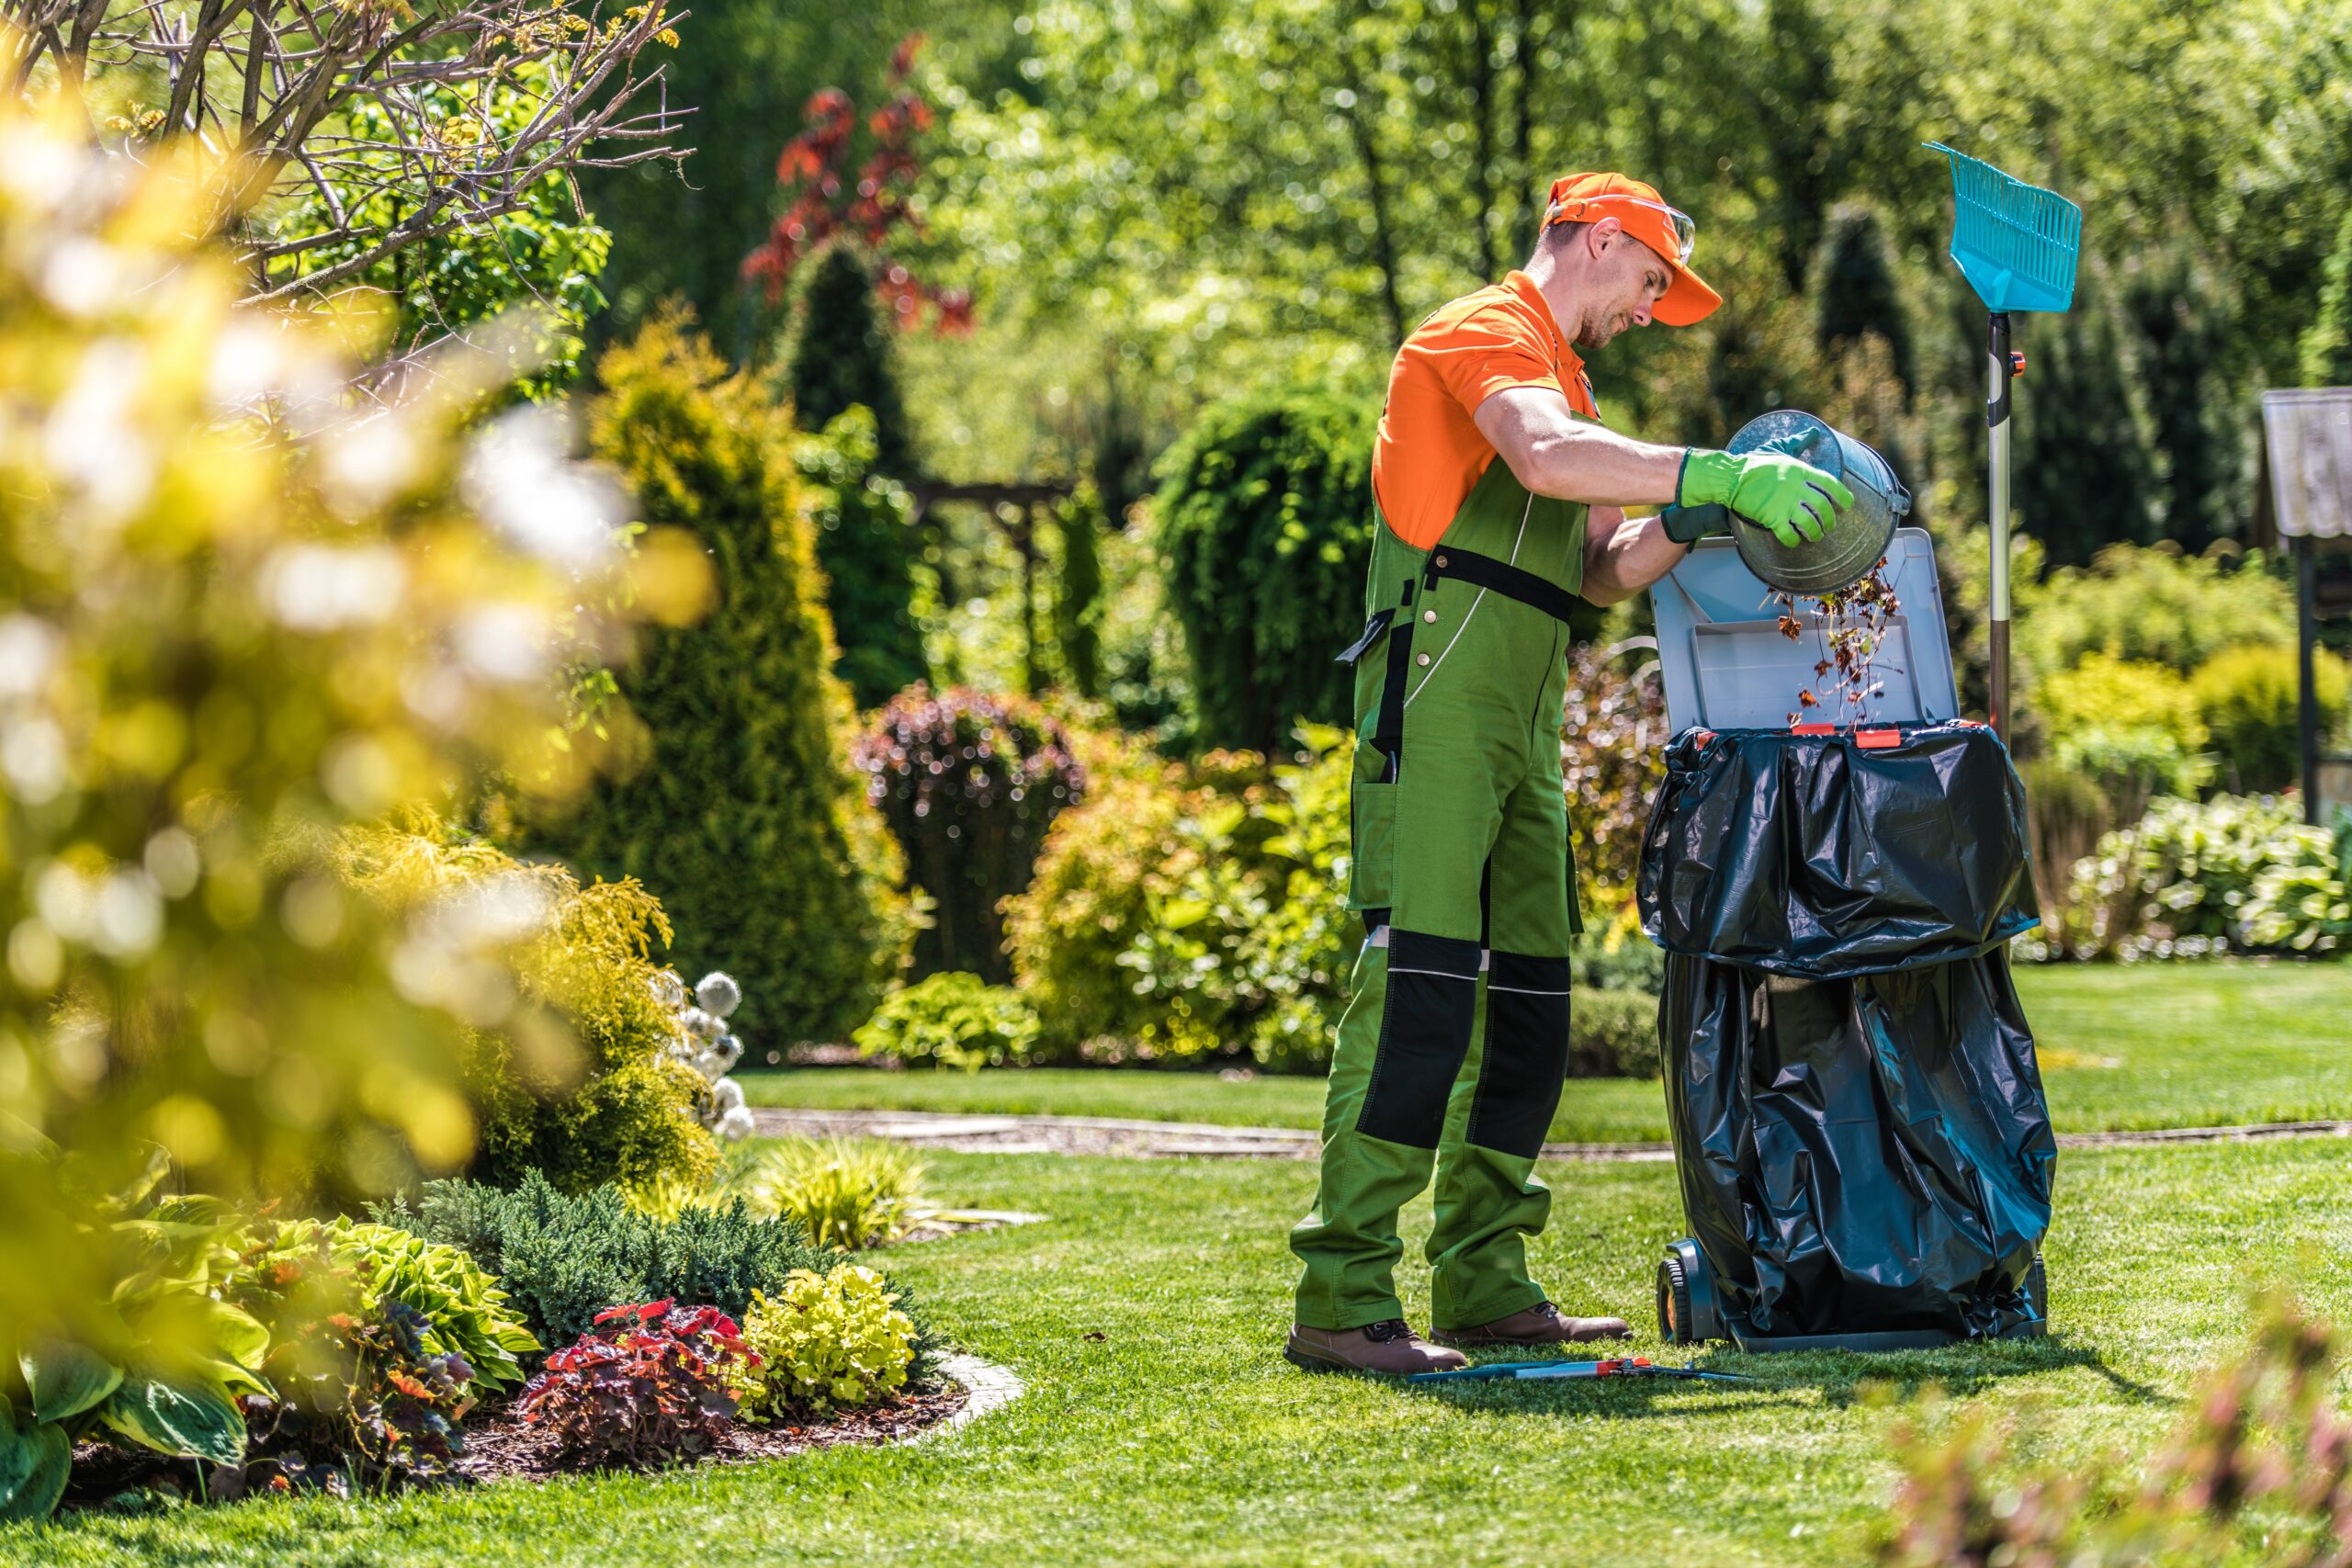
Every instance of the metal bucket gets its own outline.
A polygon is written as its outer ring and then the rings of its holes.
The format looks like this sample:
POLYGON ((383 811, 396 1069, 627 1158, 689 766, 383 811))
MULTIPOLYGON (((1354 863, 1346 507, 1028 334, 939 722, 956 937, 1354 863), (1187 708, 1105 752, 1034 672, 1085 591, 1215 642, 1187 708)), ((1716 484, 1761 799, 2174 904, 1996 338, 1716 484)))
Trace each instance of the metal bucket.
POLYGON ((1751 572, 1773 588, 1813 597, 1836 593, 1865 577, 1884 555, 1897 525, 1911 508, 1911 496, 1882 456, 1870 446, 1802 411, 1780 410, 1752 419, 1733 436, 1726 449, 1736 454, 1752 451, 1767 443, 1801 431, 1810 438, 1792 455, 1842 480, 1854 494, 1854 502, 1821 539, 1792 548, 1783 545, 1768 530, 1732 511, 1732 532, 1739 555, 1751 572))

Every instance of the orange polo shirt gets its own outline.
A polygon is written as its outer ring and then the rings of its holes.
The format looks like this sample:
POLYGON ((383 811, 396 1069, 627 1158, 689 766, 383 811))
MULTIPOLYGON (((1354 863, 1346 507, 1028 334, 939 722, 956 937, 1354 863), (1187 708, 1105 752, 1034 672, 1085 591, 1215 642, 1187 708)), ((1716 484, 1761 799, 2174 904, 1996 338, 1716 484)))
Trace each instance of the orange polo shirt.
POLYGON ((1435 545, 1497 452, 1475 425, 1473 412, 1493 392, 1518 386, 1544 387, 1563 393, 1575 412, 1598 421, 1598 409, 1579 356, 1565 343, 1547 302, 1526 273, 1513 270, 1505 279, 1442 306, 1412 332, 1396 358, 1372 462, 1375 499, 1387 525, 1408 544, 1424 548, 1435 545))

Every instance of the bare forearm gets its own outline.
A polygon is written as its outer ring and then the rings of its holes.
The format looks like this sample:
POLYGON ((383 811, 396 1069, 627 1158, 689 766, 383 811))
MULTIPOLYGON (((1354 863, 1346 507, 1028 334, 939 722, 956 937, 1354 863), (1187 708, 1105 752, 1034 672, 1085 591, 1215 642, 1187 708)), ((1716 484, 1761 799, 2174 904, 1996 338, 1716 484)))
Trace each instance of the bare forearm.
POLYGON ((1534 492, 1566 500, 1615 506, 1674 503, 1686 448, 1642 443, 1592 423, 1565 421, 1528 432, 1521 442, 1502 448, 1521 483, 1534 492))
POLYGON ((1614 508, 1594 506, 1589 517, 1581 596, 1598 606, 1612 604, 1645 589, 1672 570, 1687 554, 1687 547, 1668 539, 1657 517, 1629 519, 1614 508))

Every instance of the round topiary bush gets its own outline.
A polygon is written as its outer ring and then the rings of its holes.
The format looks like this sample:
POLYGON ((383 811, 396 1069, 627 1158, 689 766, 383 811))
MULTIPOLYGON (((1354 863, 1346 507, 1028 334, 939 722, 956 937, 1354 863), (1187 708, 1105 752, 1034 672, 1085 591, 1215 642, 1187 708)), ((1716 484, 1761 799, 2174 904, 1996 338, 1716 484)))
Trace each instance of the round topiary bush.
POLYGON ((852 750, 853 761, 868 778, 867 794, 904 848, 910 879, 936 900, 933 925, 916 939, 916 965, 921 974, 961 969, 1000 984, 1010 978, 999 903, 1026 887, 1041 845, 1056 815, 1083 794, 1086 776, 1059 725, 1026 699, 956 688, 935 695, 920 683, 883 706, 852 750))
POLYGON ((1204 746, 1281 750, 1297 719, 1339 725, 1351 723, 1351 671, 1332 657, 1362 630, 1364 566, 1375 524, 1370 474, 1374 411, 1354 400, 1315 391, 1286 391, 1229 401, 1211 408, 1161 463, 1158 541, 1169 602, 1184 628, 1198 714, 1197 741, 1204 746))

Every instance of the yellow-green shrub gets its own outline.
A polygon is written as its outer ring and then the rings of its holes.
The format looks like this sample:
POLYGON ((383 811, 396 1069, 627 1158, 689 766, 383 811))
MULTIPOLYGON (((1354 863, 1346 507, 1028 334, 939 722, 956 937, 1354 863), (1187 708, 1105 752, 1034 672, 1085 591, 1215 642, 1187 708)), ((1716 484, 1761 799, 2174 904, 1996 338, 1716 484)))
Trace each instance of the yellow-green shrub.
POLYGON ((1187 786, 1181 770, 1171 763, 1141 773, 1098 778, 1086 801, 1059 814, 1048 833, 1028 889, 1004 901, 1006 940, 1017 976, 1043 1024, 1036 1060, 1073 1060, 1085 1042, 1100 1038, 1153 1040, 1168 1032, 1167 1003, 1137 995, 1133 972, 1117 959, 1152 925, 1154 901, 1170 898, 1184 877, 1201 864, 1201 852, 1186 825, 1215 808, 1216 798, 1209 790, 1187 786))
POLYGON ((748 1034, 756 1043, 838 1039, 866 1014, 899 968, 914 932, 899 853, 845 755, 856 721, 847 690, 832 673, 833 634, 812 548, 811 492, 800 477, 790 415, 752 379, 730 371, 684 314, 664 313, 597 362, 605 392, 589 406, 589 446, 628 480, 640 519, 685 532, 712 564, 716 602, 693 625, 648 627, 613 682, 635 719, 620 735, 628 773, 596 784, 570 813, 520 813, 518 849, 552 852, 588 875, 641 878, 662 897, 684 953, 739 978, 748 1034))
MULTIPOLYGON (((2242 646, 2217 653, 2195 671, 2189 682, 2199 714, 2210 732, 2227 784, 2233 792, 2250 794, 2279 791, 2299 784, 2301 761, 2299 734, 2301 679, 2297 651, 2291 645, 2242 646)), ((2344 716, 2352 678, 2343 660, 2324 649, 2314 649, 2314 679, 2323 748, 2344 716)))
POLYGON ((2028 699, 2032 721, 2040 729, 2042 753, 2061 767, 2096 780, 2120 806, 2128 821, 2152 795, 2191 795, 2211 776, 2211 760, 2205 752, 2210 737, 2187 679, 2175 671, 2156 663, 2123 660, 2098 652, 2086 654, 2076 665, 2041 679, 2028 699))
POLYGON ((491 843, 457 834, 426 814, 412 813, 396 824, 347 830, 341 838, 341 865, 347 881, 378 906, 413 919, 433 909, 502 906, 517 926, 512 973, 525 1000, 537 1005, 499 1027, 472 1031, 463 1082, 481 1128, 472 1172, 493 1184, 510 1184, 535 1168, 563 1190, 582 1193, 605 1182, 639 1190, 668 1182, 702 1187, 718 1167, 717 1144, 693 1113, 706 1087, 692 1068, 667 1052, 675 1026, 656 988, 650 944, 671 935, 660 901, 633 880, 582 886, 560 864, 517 862, 491 843))
POLYGON ((975 1071, 983 1066, 1029 1065, 1042 1028, 1033 1007, 1012 987, 990 986, 977 975, 953 971, 935 974, 885 998, 874 1016, 852 1033, 861 1055, 885 1057, 908 1066, 925 1066, 975 1071))
POLYGON ((796 1269, 774 1298, 756 1293, 742 1324, 742 1335, 761 1362, 738 1373, 741 1414, 759 1422, 802 1411, 817 1413, 871 1404, 903 1386, 914 1358, 916 1328, 880 1273, 857 1264, 843 1263, 823 1275, 796 1269))

